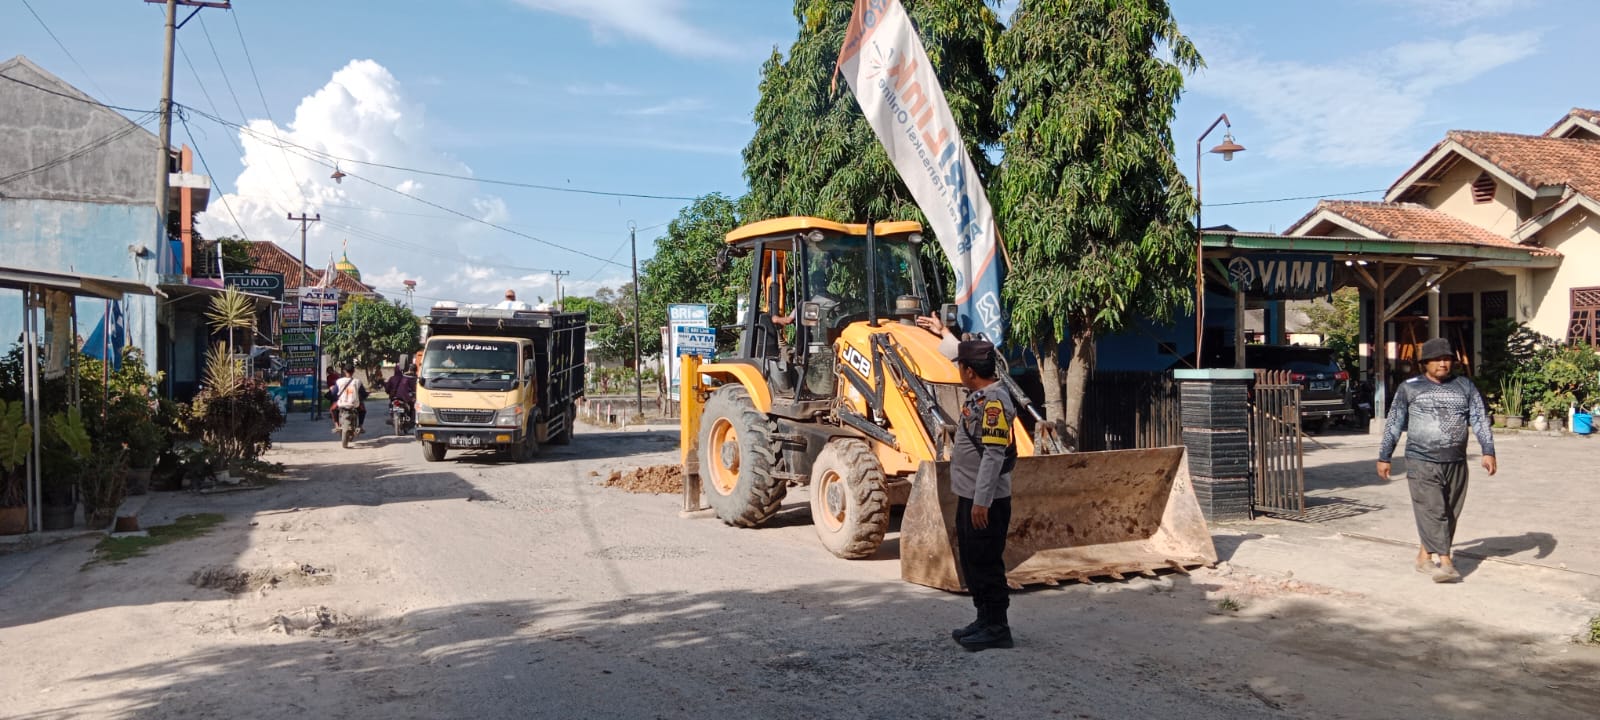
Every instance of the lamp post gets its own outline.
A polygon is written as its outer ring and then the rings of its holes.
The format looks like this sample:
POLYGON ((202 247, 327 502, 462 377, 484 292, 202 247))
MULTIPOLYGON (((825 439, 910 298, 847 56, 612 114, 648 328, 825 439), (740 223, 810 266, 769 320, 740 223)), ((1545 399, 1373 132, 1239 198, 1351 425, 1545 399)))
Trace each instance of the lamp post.
POLYGON ((631 220, 627 223, 630 231, 630 245, 632 249, 632 270, 633 282, 632 286, 633 302, 633 339, 635 362, 634 368, 636 381, 636 401, 635 416, 642 414, 642 359, 640 351, 640 311, 638 269, 636 238, 636 224, 631 220))
MULTIPOLYGON (((1196 368, 1204 362, 1203 349, 1204 296, 1202 200, 1201 161, 1203 157, 1201 150, 1204 139, 1220 124, 1226 127, 1224 140, 1208 152, 1223 155, 1223 161, 1231 161, 1236 153, 1244 151, 1244 147, 1235 143, 1231 133, 1231 123, 1225 113, 1217 118, 1196 141, 1196 165, 1195 188, 1196 210, 1196 263, 1195 356, 1196 368)), ((1242 347, 1237 349, 1235 353, 1242 353, 1242 347)))

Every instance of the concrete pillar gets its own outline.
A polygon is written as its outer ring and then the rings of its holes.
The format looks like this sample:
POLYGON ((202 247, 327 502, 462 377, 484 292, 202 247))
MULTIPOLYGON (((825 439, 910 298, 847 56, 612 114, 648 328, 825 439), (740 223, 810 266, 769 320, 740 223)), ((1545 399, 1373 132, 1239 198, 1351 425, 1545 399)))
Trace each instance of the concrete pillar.
POLYGON ((1427 289, 1428 334, 1428 339, 1440 337, 1442 332, 1441 321, 1441 288, 1436 284, 1427 289))
POLYGON ((1250 474, 1247 391, 1254 377, 1253 371, 1233 369, 1174 370, 1174 376, 1180 383, 1182 433, 1192 482, 1203 513, 1207 521, 1249 520, 1252 507, 1250 474))

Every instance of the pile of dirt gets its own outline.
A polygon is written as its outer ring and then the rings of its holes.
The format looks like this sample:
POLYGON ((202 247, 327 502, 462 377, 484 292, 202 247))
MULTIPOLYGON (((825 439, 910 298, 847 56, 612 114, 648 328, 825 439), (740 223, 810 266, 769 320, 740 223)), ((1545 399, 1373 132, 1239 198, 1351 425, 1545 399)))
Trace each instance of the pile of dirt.
POLYGON ((676 465, 657 465, 630 469, 626 471, 614 470, 606 480, 603 486, 619 488, 632 493, 665 494, 681 493, 683 489, 683 479, 681 467, 676 465))
POLYGON ((287 564, 274 568, 247 570, 240 570, 232 568, 207 568, 194 572, 189 581, 195 587, 205 589, 217 589, 235 595, 253 592, 264 592, 269 589, 326 584, 332 582, 334 576, 326 569, 307 564, 287 564))
POLYGON ((361 635, 372 629, 373 623, 319 605, 315 607, 305 607, 300 610, 276 615, 268 622, 267 631, 288 635, 306 635, 317 637, 349 638, 361 635))

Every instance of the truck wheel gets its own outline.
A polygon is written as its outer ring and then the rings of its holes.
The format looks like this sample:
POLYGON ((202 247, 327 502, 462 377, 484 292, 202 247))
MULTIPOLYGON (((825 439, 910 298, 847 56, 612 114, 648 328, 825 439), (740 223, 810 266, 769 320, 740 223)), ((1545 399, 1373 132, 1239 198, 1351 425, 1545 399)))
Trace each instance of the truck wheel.
POLYGON ((726 524, 742 527, 756 527, 776 513, 786 493, 786 483, 771 474, 776 457, 770 436, 775 429, 767 417, 756 410, 744 387, 734 385, 721 388, 709 398, 704 408, 699 439, 700 471, 708 490, 705 494, 708 503, 726 524))
POLYGON ((447 447, 445 444, 436 442, 422 442, 423 457, 426 462, 439 462, 444 460, 447 452, 447 447))
POLYGON ((852 439, 829 442, 815 460, 812 467, 810 509, 816 531, 824 546, 836 556, 847 559, 860 559, 870 557, 883 541, 889 524, 890 505, 884 474, 878 461, 864 441, 852 439))
POLYGON ((524 440, 512 450, 513 461, 521 463, 534 460, 539 455, 539 446, 534 423, 530 423, 524 434, 524 440))
POLYGON ((562 412, 564 417, 562 430, 553 437, 549 438, 549 442, 553 445, 567 445, 571 442, 574 430, 573 425, 575 421, 576 411, 574 403, 568 403, 562 412))

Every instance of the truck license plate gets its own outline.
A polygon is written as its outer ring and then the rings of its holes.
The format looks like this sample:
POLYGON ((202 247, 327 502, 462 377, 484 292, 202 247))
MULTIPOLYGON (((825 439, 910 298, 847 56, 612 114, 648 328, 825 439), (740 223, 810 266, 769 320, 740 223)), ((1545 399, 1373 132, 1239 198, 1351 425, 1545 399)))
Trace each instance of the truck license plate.
POLYGON ((458 435, 453 435, 450 445, 458 447, 479 447, 482 443, 482 439, 474 435, 458 435))

